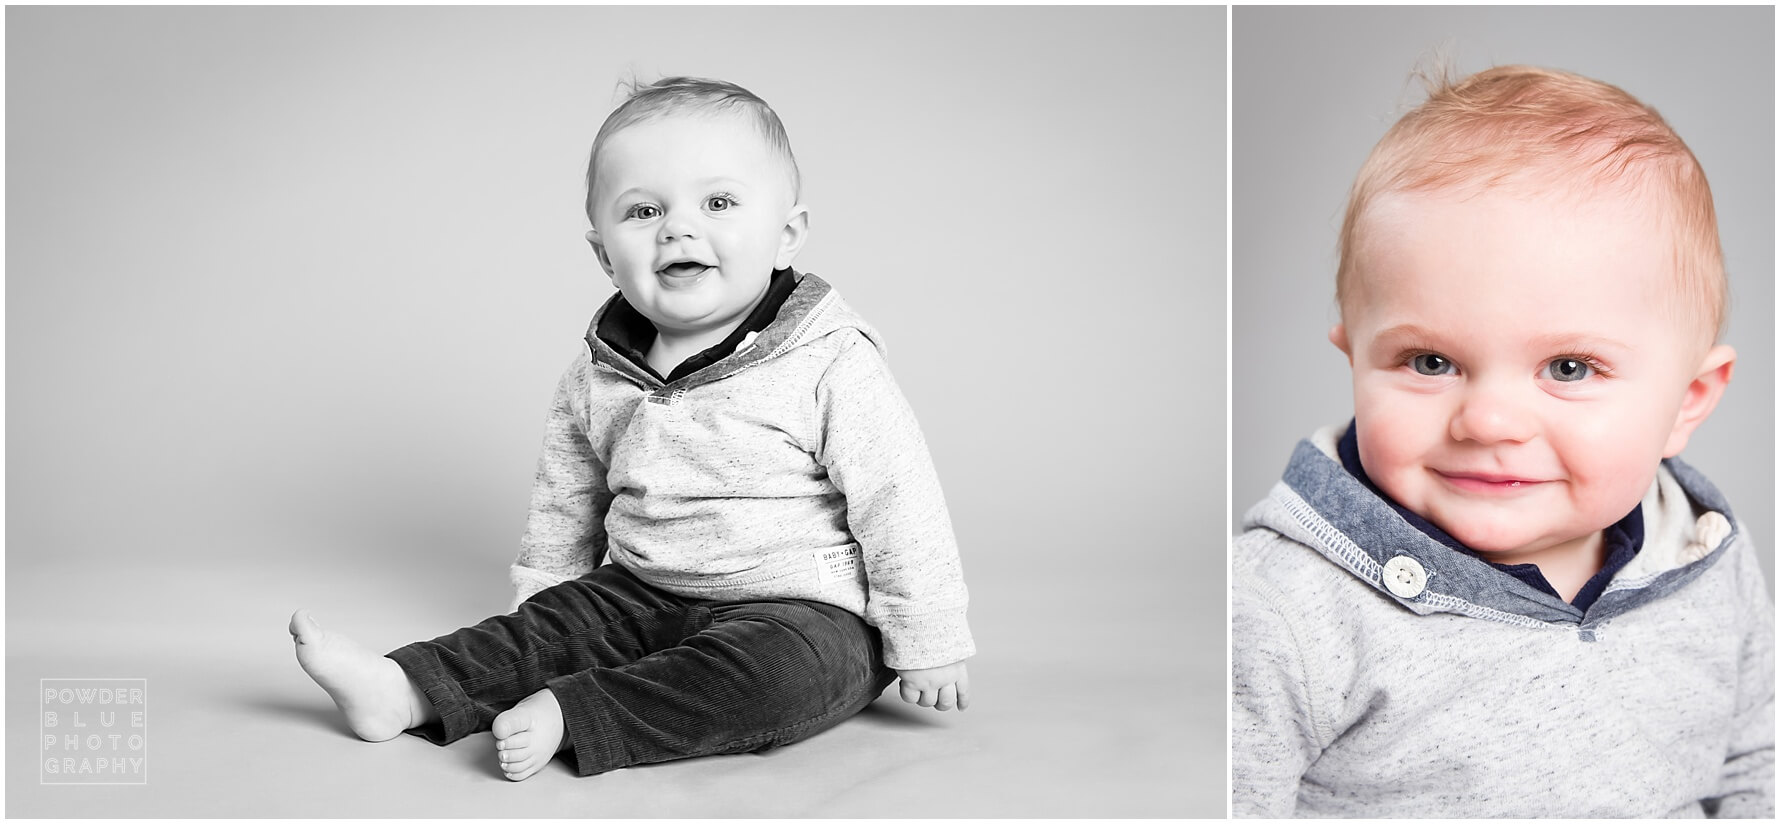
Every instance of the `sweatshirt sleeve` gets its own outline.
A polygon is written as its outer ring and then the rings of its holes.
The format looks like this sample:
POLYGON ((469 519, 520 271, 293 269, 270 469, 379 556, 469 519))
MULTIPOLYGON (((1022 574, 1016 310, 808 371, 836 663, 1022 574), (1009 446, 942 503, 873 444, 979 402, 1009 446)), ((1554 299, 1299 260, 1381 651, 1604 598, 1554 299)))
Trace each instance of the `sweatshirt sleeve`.
POLYGON ((968 597, 950 518, 924 437, 913 414, 877 349, 862 334, 850 331, 817 387, 819 445, 816 456, 846 500, 848 526, 861 549, 868 587, 865 619, 881 631, 886 666, 901 670, 929 668, 959 662, 976 653, 966 619, 968 597))
POLYGON ((1736 722, 1720 776, 1719 795, 1705 802, 1706 812, 1716 818, 1774 818, 1775 812, 1774 723, 1774 611, 1752 544, 1745 538, 1735 550, 1743 614, 1741 663, 1736 688, 1736 722))
POLYGON ((529 513, 518 556, 509 572, 516 591, 512 609, 543 589, 590 572, 602 562, 606 547, 604 519, 612 498, 606 483, 606 471, 596 455, 584 425, 588 356, 584 353, 565 372, 559 382, 546 423, 546 429, 531 496, 529 513))
POLYGON ((1231 721, 1232 811, 1235 818, 1282 818, 1294 815, 1301 778, 1321 752, 1306 662, 1298 636, 1281 605, 1281 593, 1259 578, 1238 572, 1231 607, 1232 712, 1231 721))

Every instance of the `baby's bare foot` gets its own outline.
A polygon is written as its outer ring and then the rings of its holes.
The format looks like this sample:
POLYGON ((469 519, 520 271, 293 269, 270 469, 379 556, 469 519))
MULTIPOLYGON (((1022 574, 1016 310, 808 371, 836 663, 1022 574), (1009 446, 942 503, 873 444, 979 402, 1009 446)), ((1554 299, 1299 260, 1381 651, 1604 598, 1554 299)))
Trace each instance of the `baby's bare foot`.
POLYGON ((305 610, 298 610, 291 618, 289 629, 294 641, 297 658, 304 671, 327 692, 344 714, 353 732, 367 741, 386 741, 437 716, 431 707, 395 661, 371 652, 340 633, 323 630, 305 610))
POLYGON ((497 715, 492 724, 500 766, 508 779, 519 781, 531 777, 549 763, 555 753, 565 748, 564 720, 559 701, 546 688, 524 699, 510 709, 497 715))

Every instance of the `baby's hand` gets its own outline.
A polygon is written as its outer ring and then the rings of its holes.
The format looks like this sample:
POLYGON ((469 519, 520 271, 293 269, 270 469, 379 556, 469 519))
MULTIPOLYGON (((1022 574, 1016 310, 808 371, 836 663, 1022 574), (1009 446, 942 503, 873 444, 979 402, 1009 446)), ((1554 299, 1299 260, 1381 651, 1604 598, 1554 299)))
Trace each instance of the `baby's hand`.
POLYGON ((942 711, 951 710, 955 705, 960 711, 968 707, 969 681, 965 664, 961 661, 939 667, 911 670, 896 670, 900 678, 900 693, 903 701, 925 707, 932 707, 942 711))

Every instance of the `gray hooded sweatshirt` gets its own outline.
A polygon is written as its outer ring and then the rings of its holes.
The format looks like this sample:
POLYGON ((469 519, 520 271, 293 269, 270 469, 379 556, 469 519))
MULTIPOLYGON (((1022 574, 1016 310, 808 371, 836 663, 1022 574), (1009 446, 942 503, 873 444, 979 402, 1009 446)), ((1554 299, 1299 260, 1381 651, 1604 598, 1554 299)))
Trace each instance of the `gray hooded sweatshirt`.
POLYGON ((1331 816, 1404 817, 1772 817, 1774 813, 1773 607, 1750 540, 1712 485, 1681 461, 1667 460, 1642 504, 1646 534, 1643 547, 1586 612, 1431 538, 1410 525, 1343 468, 1335 455, 1340 426, 1300 443, 1280 484, 1249 513, 1233 549, 1233 811, 1237 817, 1331 816))
POLYGON ((709 600, 802 599, 831 603, 861 616, 882 632, 886 666, 915 670, 959 662, 976 652, 966 621, 967 593, 948 513, 924 437, 887 367, 878 335, 821 278, 805 274, 770 325, 716 363, 664 385, 594 334, 617 295, 595 315, 583 348, 559 381, 548 422, 525 534, 511 573, 517 604, 544 588, 579 576, 610 559, 662 591, 709 600))

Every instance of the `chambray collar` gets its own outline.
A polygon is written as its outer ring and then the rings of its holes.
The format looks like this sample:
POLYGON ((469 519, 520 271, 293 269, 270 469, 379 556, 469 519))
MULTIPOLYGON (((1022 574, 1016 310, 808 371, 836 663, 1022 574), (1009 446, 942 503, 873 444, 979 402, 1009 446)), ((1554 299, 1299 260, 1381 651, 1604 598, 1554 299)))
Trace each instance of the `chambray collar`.
POLYGON ((798 284, 799 278, 793 269, 784 268, 773 271, 764 296, 739 326, 723 340, 679 364, 665 379, 647 363, 646 354, 656 339, 657 331, 651 322, 623 298, 622 294, 614 295, 611 307, 605 312, 597 325, 596 336, 647 374, 665 383, 670 383, 692 374, 733 354, 749 334, 764 331, 773 321, 798 284))

